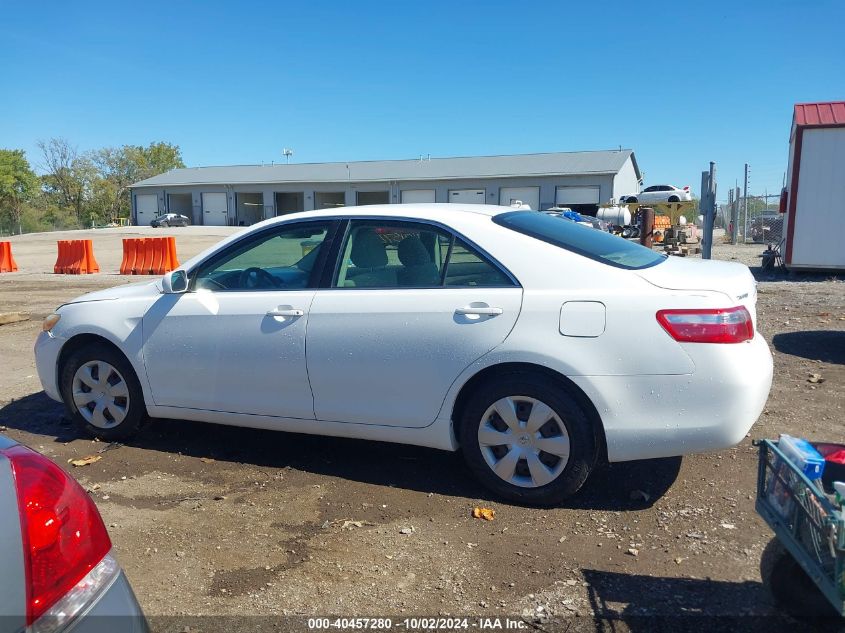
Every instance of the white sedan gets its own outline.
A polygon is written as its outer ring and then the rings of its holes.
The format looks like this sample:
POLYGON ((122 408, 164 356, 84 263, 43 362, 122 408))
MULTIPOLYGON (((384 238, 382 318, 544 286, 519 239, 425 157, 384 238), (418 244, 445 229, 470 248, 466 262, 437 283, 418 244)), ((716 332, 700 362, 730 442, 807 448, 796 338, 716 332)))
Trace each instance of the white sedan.
POLYGON ((675 203, 692 200, 691 192, 688 186, 680 188, 670 185, 654 185, 643 189, 639 194, 635 194, 622 197, 622 203, 675 203))
POLYGON ((615 236, 538 212, 483 205, 422 204, 349 207, 293 214, 259 223, 225 240, 159 280, 95 292, 68 302, 47 318, 36 344, 37 368, 46 394, 62 402, 81 427, 106 441, 132 435, 147 416, 403 443, 462 451, 470 468, 483 483, 504 498, 534 504, 555 504, 577 491, 597 464, 723 449, 742 440, 766 403, 772 379, 772 359, 766 343, 755 329, 756 286, 747 266, 736 263, 669 258, 615 236))

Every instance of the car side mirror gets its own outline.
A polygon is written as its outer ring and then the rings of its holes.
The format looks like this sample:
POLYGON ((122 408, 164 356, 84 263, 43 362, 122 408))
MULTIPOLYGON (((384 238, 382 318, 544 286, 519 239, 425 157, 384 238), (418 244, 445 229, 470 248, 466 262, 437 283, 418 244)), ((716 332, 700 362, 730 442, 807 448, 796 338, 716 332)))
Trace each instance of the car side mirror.
POLYGON ((164 294, 178 294, 186 292, 188 287, 188 279, 186 271, 181 269, 178 269, 166 275, 162 278, 162 286, 164 294))

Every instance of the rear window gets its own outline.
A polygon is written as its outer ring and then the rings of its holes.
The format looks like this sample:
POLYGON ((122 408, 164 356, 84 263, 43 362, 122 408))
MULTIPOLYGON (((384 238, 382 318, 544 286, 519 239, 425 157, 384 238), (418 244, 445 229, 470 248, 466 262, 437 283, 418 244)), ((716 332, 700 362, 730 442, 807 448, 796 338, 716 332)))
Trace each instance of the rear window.
POLYGON ((500 225, 602 263, 625 269, 644 269, 655 265, 665 260, 665 256, 626 239, 561 218, 538 212, 522 211, 513 211, 494 216, 493 221, 500 225))

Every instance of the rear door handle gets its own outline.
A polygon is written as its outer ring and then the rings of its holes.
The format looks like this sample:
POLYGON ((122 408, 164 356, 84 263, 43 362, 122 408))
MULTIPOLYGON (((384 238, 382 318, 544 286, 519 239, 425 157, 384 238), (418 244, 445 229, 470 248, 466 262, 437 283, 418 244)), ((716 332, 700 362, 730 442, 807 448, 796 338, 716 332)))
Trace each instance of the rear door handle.
POLYGON ((269 311, 265 314, 268 316, 275 317, 299 317, 304 315, 304 311, 300 309, 286 308, 280 308, 282 307, 269 311))
POLYGON ((503 314, 503 309, 498 307, 491 307, 465 307, 456 309, 456 314, 463 315, 474 315, 495 316, 503 314))

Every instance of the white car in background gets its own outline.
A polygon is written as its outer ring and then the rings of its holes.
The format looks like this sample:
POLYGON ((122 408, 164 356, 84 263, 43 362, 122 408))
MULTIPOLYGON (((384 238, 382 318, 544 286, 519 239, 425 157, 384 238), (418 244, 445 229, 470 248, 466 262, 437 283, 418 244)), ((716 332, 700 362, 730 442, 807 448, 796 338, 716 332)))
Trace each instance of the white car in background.
POLYGON ((638 194, 634 194, 622 197, 622 202, 627 203, 674 203, 686 201, 693 199, 688 185, 681 189, 671 185, 653 185, 644 189, 638 194))
POLYGON ((757 419, 767 399, 772 379, 772 358, 764 338, 755 331, 756 284, 747 267, 738 263, 670 258, 605 232, 590 230, 548 214, 487 205, 421 204, 350 207, 304 212, 264 221, 228 238, 157 281, 102 290, 74 299, 47 317, 35 348, 39 376, 48 397, 64 402, 72 418, 89 433, 110 442, 131 436, 147 416, 394 442, 461 451, 478 479, 503 498, 534 504, 556 504, 579 489, 597 464, 717 450, 739 443, 757 419))

